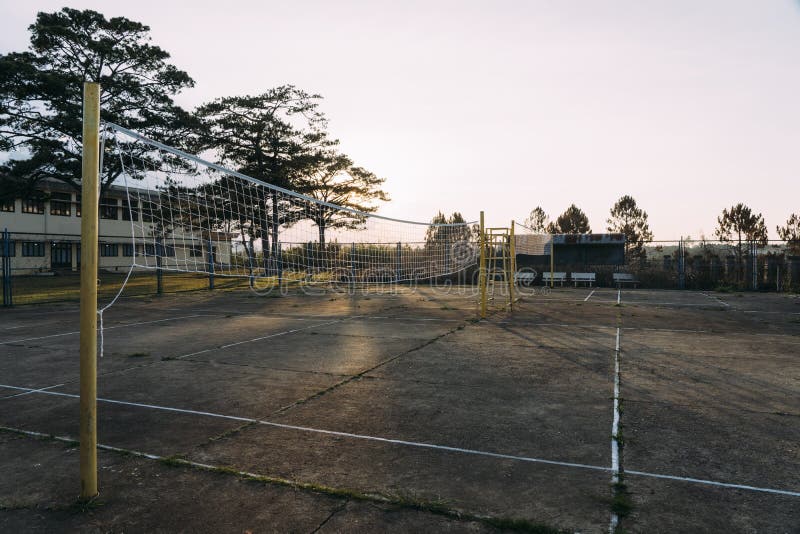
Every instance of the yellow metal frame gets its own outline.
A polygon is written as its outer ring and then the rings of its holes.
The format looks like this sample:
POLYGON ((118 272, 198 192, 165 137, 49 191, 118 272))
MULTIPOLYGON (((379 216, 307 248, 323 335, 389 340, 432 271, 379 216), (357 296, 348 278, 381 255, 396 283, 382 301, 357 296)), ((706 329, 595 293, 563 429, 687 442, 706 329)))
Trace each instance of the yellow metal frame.
POLYGON ((501 227, 486 228, 484 218, 484 213, 481 211, 479 245, 480 249, 479 260, 480 317, 484 319, 487 315, 488 301, 488 286, 490 282, 494 283, 496 274, 501 273, 503 283, 508 285, 508 308, 513 309, 516 265, 514 235, 514 222, 509 228, 501 227), (502 265, 502 269, 497 269, 498 262, 502 265))
POLYGON ((83 113, 82 191, 80 301, 80 340, 79 344, 80 376, 80 426, 79 430, 80 448, 80 481, 82 498, 92 498, 98 494, 97 471, 97 422, 96 411, 97 377, 97 287, 98 241, 99 163, 100 158, 99 135, 100 107, 100 84, 86 82, 84 86, 83 113))
POLYGON ((479 305, 481 318, 485 318, 487 314, 487 276, 486 253, 486 239, 484 217, 484 212, 481 210, 480 215, 479 254, 479 283, 480 301, 479 305))

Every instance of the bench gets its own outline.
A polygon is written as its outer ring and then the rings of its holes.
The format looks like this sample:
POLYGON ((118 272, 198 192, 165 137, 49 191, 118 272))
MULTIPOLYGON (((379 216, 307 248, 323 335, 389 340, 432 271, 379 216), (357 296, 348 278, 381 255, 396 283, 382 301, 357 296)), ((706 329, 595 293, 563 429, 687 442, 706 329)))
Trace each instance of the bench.
POLYGON ((562 287, 567 278, 567 272, 543 272, 543 283, 548 284, 551 282, 559 282, 562 287), (552 279, 550 278, 552 274, 552 279))
POLYGON ((537 275, 535 272, 515 272, 515 284, 526 286, 529 286, 533 284, 537 275))
POLYGON ((578 273, 574 272, 571 274, 571 278, 574 283, 575 287, 577 287, 578 283, 585 283, 591 287, 595 281, 596 277, 596 273, 578 273))
POLYGON ((635 279, 634 275, 629 273, 613 273, 613 280, 618 288, 625 284, 632 284, 635 288, 639 283, 639 281, 635 279))

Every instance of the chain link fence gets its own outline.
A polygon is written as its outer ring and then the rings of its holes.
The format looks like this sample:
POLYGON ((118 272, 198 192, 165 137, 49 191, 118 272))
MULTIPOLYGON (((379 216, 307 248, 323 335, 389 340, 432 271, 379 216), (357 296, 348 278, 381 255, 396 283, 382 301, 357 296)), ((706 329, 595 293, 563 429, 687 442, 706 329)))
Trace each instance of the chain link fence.
POLYGON ((626 250, 624 263, 620 265, 574 261, 574 257, 567 261, 559 258, 558 246, 551 266, 548 256, 539 256, 540 260, 534 262, 521 260, 517 263, 537 275, 530 280, 535 284, 543 284, 543 273, 555 272, 558 284, 576 285, 587 284, 581 274, 591 273, 595 275, 592 285, 602 287, 617 287, 620 278, 627 278, 623 285, 645 288, 732 291, 752 290, 761 291, 800 291, 800 251, 790 250, 783 241, 770 241, 765 244, 745 241, 741 243, 728 241, 683 239, 671 241, 656 241, 647 243, 639 253, 626 250))

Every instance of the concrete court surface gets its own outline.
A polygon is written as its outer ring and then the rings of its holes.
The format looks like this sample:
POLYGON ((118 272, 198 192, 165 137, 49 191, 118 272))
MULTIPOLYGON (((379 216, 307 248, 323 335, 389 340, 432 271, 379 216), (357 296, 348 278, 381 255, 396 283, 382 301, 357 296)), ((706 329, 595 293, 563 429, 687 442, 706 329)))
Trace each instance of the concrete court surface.
POLYGON ((104 357, 99 361, 98 426, 100 443, 119 450, 100 450, 100 497, 93 504, 78 503, 77 446, 78 346, 77 305, 24 306, 1 312, 0 345, 0 503, 0 530, 175 531, 552 531, 607 532, 612 523, 625 532, 800 532, 800 361, 800 299, 792 295, 571 288, 529 289, 511 312, 500 309, 500 294, 487 320, 476 322, 476 301, 470 289, 402 288, 392 291, 263 297, 244 292, 200 292, 146 299, 124 299, 105 314, 104 357), (619 383, 618 465, 612 459, 615 375, 619 383), (624 482, 611 487, 614 473, 624 482))

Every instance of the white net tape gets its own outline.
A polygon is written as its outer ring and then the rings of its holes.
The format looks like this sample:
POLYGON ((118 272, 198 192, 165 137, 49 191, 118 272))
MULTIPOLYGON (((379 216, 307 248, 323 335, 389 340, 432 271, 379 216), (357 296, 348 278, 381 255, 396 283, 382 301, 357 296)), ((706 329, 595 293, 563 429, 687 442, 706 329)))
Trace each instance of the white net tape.
POLYGON ((531 229, 521 223, 515 222, 515 250, 517 254, 531 255, 538 256, 549 255, 552 247, 552 242, 553 236, 549 234, 540 234, 536 233, 531 229))
POLYGON ((473 223, 453 224, 433 224, 392 219, 331 204, 263 182, 154 141, 114 124, 105 124, 114 141, 107 144, 118 155, 122 170, 121 186, 124 190, 123 212, 131 225, 133 266, 138 268, 213 274, 217 276, 260 278, 311 284, 349 283, 389 283, 430 279, 460 272, 475 264, 477 232, 473 223))

